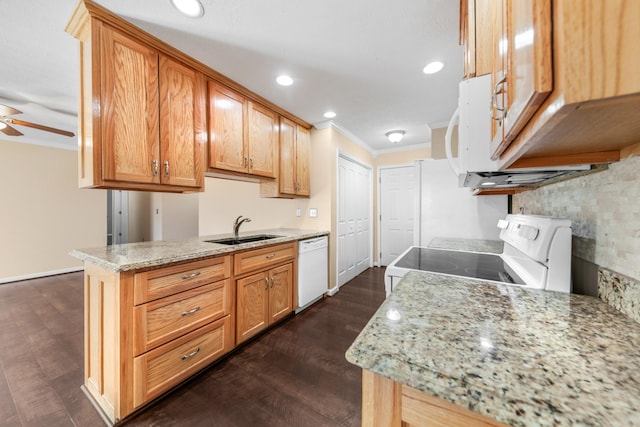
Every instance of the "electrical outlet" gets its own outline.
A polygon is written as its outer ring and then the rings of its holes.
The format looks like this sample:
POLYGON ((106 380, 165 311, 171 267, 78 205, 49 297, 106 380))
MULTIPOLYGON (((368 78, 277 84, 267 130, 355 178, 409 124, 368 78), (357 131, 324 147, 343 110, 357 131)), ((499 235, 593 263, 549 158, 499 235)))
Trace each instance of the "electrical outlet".
POLYGON ((296 211, 296 217, 301 217, 302 213, 300 208, 297 208, 296 211))
POLYGON ((313 218, 314 218, 318 216, 318 210, 315 208, 310 208, 309 211, 309 216, 313 218))

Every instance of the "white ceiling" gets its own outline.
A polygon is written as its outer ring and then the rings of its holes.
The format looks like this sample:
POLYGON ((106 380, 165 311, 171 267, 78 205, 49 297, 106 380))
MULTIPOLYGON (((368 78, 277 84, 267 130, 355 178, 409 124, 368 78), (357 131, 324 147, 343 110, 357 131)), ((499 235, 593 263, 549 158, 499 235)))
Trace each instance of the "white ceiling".
MULTIPOLYGON (((444 126, 455 109, 459 81, 462 77, 463 50, 458 44, 458 0, 202 0, 206 14, 200 19, 187 18, 176 11, 168 0, 97 0, 101 5, 310 123, 317 124, 327 120, 322 114, 330 109, 337 113, 334 124, 376 152, 430 142, 430 129, 444 126), (445 62, 445 69, 436 75, 423 75, 422 68, 433 59, 445 62), (403 129, 407 132, 401 143, 392 146, 383 135, 390 129, 403 129), (282 87, 275 84, 275 77, 283 72, 295 79, 294 86, 282 87)), ((3 55, 0 70, 0 102, 24 111, 18 118, 72 131, 76 130, 78 83, 78 42, 63 31, 76 5, 77 0, 3 0, 0 39, 3 55)), ((76 140, 20 127, 24 137, 0 137, 5 139, 75 148, 76 140)))

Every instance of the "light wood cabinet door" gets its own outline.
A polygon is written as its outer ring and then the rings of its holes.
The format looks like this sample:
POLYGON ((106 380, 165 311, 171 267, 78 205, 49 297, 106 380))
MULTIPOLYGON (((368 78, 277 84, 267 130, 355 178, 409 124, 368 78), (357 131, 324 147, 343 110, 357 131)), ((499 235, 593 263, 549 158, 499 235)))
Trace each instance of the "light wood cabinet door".
POLYGON ((269 304, 268 297, 270 281, 267 272, 262 272, 237 280, 236 297, 237 304, 236 317, 236 342, 240 343, 253 336, 268 326, 269 322, 269 304))
POLYGON ((256 175, 275 178, 278 152, 278 116, 274 111, 253 102, 249 102, 248 107, 249 127, 248 138, 249 166, 248 173, 256 175))
POLYGON ((204 76, 194 70, 166 57, 162 56, 160 60, 159 74, 160 86, 160 116, 161 182, 165 184, 196 188, 203 187, 204 176, 203 165, 204 152, 206 141, 206 121, 204 76))
POLYGON ((551 92, 553 88, 552 47, 552 21, 551 0, 506 0, 501 5, 507 8, 503 15, 507 25, 502 25, 506 32, 506 43, 500 44, 497 49, 506 50, 506 82, 496 89, 503 89, 505 94, 506 110, 503 114, 503 140, 494 139, 491 151, 495 160, 518 135, 551 92))
POLYGON ((158 80, 158 52, 124 35, 105 24, 102 29, 100 62, 101 80, 101 95, 100 99, 101 121, 102 164, 103 179, 108 180, 141 183, 159 183, 160 152, 159 143, 158 80))
POLYGON ((296 195, 303 196, 310 196, 310 131, 298 125, 296 128, 296 162, 295 160, 296 195))
POLYGON ((268 272, 270 284, 269 295, 269 313, 270 323, 276 322, 286 316, 293 311, 292 293, 293 283, 293 264, 290 263, 273 269, 268 272))
POLYGON ((470 78, 491 73, 491 45, 492 41, 491 18, 491 10, 492 0, 460 0, 460 44, 464 46, 464 74, 465 78, 470 78))
POLYGON ((296 140, 297 128, 295 123, 281 116, 280 121, 280 132, 279 136, 280 142, 280 149, 279 186, 280 193, 291 195, 295 195, 296 191, 296 140))
POLYGON ((246 141, 246 127, 247 101, 243 96, 215 82, 210 80, 208 84, 209 90, 209 167, 239 172, 247 172, 249 159, 246 141))

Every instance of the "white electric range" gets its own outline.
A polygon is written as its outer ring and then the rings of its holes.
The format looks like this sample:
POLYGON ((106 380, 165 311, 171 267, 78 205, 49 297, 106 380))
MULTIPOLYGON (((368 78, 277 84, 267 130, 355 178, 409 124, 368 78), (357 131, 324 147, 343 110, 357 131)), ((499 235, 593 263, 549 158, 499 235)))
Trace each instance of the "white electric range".
POLYGON ((571 289, 571 221, 567 219, 533 215, 511 214, 499 222, 500 238, 504 243, 504 248, 501 254, 440 249, 424 247, 410 247, 386 268, 385 277, 385 288, 387 297, 399 281, 408 271, 417 270, 452 276, 459 276, 540 289, 569 293, 571 289))

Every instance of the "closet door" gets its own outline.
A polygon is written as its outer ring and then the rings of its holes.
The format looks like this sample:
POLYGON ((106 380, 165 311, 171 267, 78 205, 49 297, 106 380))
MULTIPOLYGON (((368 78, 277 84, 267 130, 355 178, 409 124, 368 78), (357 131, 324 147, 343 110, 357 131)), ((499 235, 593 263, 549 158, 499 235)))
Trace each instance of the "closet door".
POLYGON ((338 160, 338 182, 337 245, 338 287, 352 279, 365 270, 371 265, 371 214, 372 210, 371 201, 371 169, 351 160, 341 156, 338 160))

